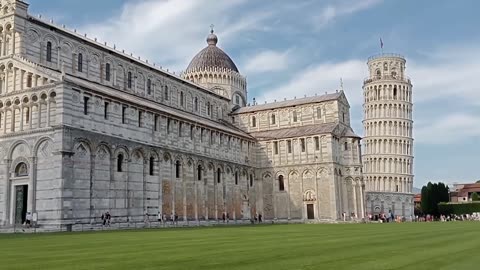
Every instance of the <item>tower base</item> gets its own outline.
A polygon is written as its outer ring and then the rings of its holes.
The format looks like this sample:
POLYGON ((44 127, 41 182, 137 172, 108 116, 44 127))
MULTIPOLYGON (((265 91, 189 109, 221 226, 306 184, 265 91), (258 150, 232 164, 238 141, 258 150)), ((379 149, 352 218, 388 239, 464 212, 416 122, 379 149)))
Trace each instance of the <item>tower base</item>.
POLYGON ((414 205, 413 201, 414 195, 410 193, 386 192, 374 192, 370 191, 366 193, 366 210, 367 216, 372 215, 373 218, 376 215, 387 214, 391 211, 395 217, 399 216, 404 218, 408 221, 412 220, 414 216, 414 205))

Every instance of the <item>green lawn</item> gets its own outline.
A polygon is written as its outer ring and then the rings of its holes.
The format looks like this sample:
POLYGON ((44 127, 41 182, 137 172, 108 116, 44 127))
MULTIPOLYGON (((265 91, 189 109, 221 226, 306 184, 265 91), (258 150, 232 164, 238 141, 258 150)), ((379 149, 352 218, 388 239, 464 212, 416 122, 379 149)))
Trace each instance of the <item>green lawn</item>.
POLYGON ((447 223, 362 224, 316 225, 274 225, 153 230, 39 234, 0 235, 0 269, 154 269, 290 269, 369 269, 474 269, 479 264, 480 244, 480 222, 453 222, 447 223))

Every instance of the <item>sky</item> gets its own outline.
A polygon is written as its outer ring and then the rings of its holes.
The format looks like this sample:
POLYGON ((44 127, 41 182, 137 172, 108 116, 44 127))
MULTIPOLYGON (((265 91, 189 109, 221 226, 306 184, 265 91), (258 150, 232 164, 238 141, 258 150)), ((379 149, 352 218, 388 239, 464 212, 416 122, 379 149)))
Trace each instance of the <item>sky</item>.
POLYGON ((206 39, 212 23, 219 40, 218 45, 233 59, 242 75, 247 77, 249 102, 254 98, 260 103, 331 92, 340 88, 340 77, 351 107, 352 125, 357 134, 363 135, 362 120, 362 83, 367 74, 366 58, 381 52, 379 39, 383 40, 384 52, 399 53, 407 58, 406 72, 413 82, 414 116, 414 159, 415 187, 420 187, 429 181, 450 183, 480 180, 480 171, 474 168, 480 165, 480 88, 477 80, 480 76, 480 15, 480 1, 470 0, 315 0, 273 0, 269 1, 243 0, 218 1, 206 0, 28 0, 30 13, 66 26, 121 49, 175 72, 183 71, 196 53, 206 46, 206 39))

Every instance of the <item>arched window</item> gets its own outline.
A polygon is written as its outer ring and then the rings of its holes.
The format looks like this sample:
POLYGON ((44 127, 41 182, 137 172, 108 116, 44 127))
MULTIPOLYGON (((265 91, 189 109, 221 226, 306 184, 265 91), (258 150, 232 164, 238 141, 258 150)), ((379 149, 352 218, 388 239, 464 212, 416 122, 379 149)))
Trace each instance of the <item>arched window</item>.
POLYGON ((127 75, 127 86, 130 90, 132 87, 132 73, 129 71, 127 75))
POLYGON ((80 53, 78 55, 78 67, 77 67, 79 72, 83 72, 83 55, 84 54, 80 53))
POLYGON ((176 161, 175 166, 175 172, 176 178, 180 178, 180 173, 181 165, 180 161, 176 161))
POLYGON ((28 168, 26 164, 27 163, 21 162, 15 168, 15 176, 18 177, 23 177, 28 176, 28 168))
POLYGON ((235 172, 235 185, 238 185, 238 172, 235 172))
POLYGON ((183 92, 180 92, 180 106, 183 107, 184 105, 184 96, 183 92))
POLYGON ((123 170, 123 164, 124 158, 123 154, 118 154, 117 159, 117 172, 122 172, 123 170))
POLYGON ((154 174, 154 157, 150 157, 149 164, 149 175, 153 176, 154 174))
POLYGON ((152 83, 151 85, 151 79, 148 79, 147 82, 147 94, 150 95, 151 95, 151 87, 152 83))
POLYGON ((395 86, 393 90, 393 98, 396 99, 397 97, 397 87, 395 86))
POLYGON ((285 190, 284 183, 284 179, 283 175, 281 175, 278 177, 279 191, 283 191, 285 190))
POLYGON ((388 70, 388 66, 387 62, 384 62, 384 71, 387 71, 388 70))
POLYGON ((201 165, 198 165, 197 170, 197 180, 200 181, 202 180, 202 169, 201 165))
POLYGON ((198 99, 196 96, 194 99, 194 110, 197 111, 198 111, 198 99))
POLYGON ((377 69, 376 72, 377 79, 380 79, 381 77, 381 73, 380 69, 377 69))
POLYGON ((348 144, 346 141, 344 144, 344 150, 348 150, 348 144))
POLYGON ((170 99, 169 98, 168 86, 165 86, 164 91, 164 99, 166 100, 170 99))
POLYGON ((217 183, 221 183, 221 170, 219 167, 217 170, 217 183))
POLYGON ((276 124, 276 121, 275 114, 272 114, 271 117, 271 124, 274 125, 276 124))
POLYGON ((52 62, 52 44, 49 40, 47 43, 47 48, 46 59, 48 62, 52 62))
POLYGON ((254 116, 252 116, 252 127, 256 127, 256 117, 254 116))
POLYGON ((110 63, 106 63, 105 70, 105 79, 106 81, 110 81, 110 75, 111 77, 110 73, 111 75, 110 70, 110 63))

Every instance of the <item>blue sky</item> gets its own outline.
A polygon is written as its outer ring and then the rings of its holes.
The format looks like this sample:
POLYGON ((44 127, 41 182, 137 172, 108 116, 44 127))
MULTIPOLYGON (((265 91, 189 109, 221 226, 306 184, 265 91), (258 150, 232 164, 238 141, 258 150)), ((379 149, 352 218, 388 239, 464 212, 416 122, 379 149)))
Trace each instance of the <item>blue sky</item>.
POLYGON ((206 45, 205 40, 210 24, 214 24, 220 47, 230 55, 243 75, 247 76, 250 100, 254 97, 261 102, 334 91, 339 88, 339 80, 343 78, 345 91, 350 101, 353 125, 358 134, 362 134, 362 82, 367 73, 366 58, 380 52, 379 37, 383 39, 385 52, 399 53, 407 57, 407 72, 414 85, 415 186, 420 187, 428 181, 467 182, 480 179, 480 174, 476 167, 480 165, 480 87, 477 80, 480 76, 480 18, 476 11, 480 10, 480 2, 472 0, 447 1, 381 0, 279 1, 233 0, 226 1, 196 0, 30 0, 30 14, 38 14, 99 39, 171 70, 178 71, 185 69, 192 57, 206 45))

